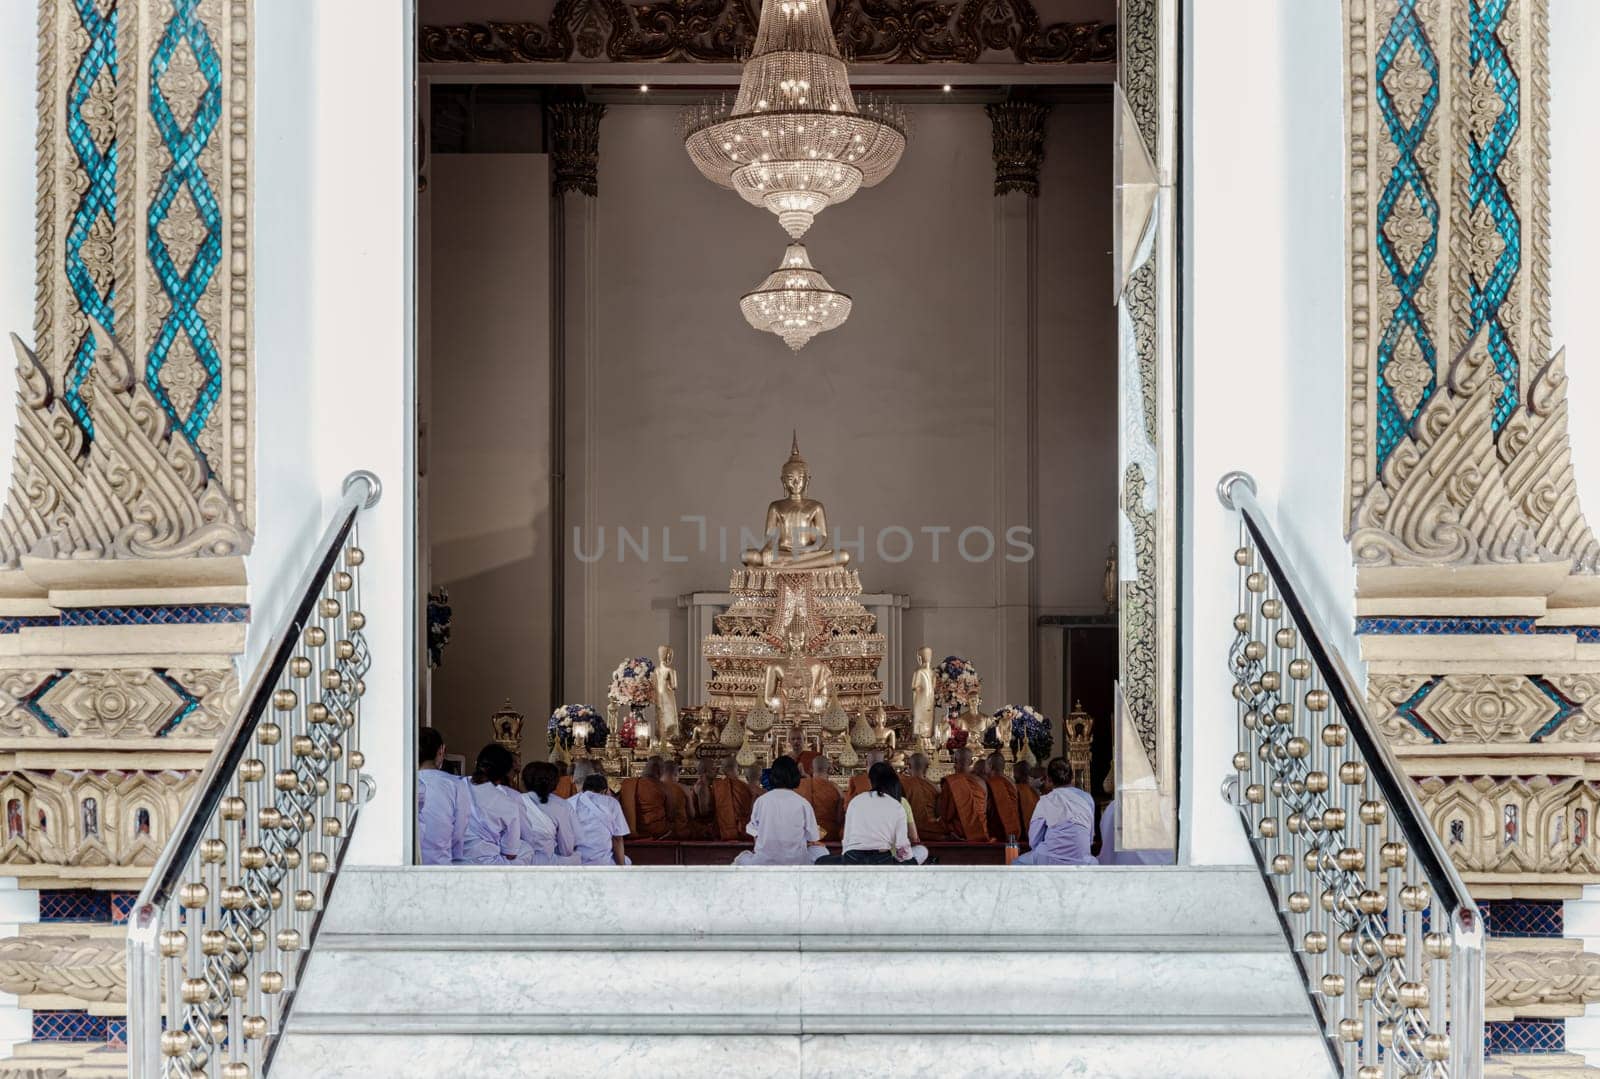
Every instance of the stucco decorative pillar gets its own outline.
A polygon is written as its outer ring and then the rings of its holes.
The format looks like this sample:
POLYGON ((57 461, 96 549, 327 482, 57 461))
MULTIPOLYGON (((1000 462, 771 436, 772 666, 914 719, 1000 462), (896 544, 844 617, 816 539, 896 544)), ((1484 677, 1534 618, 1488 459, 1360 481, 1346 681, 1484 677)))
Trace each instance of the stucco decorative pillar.
MULTIPOLYGON (((250 285, 250 0, 40 0, 37 299, 31 343, 14 338, 20 385, 15 465, 0 524, 0 871, 41 892, 42 911, 110 923, 128 907, 172 829, 239 695, 233 658, 243 650, 248 612, 244 563, 254 522, 250 285)), ((70 1031, 87 1045, 116 1038, 115 1017, 125 999, 119 938, 54 933, 0 942, 0 987, 60 1012, 35 1028, 70 1031)))
POLYGON ((546 123, 551 159, 553 290, 552 313, 552 446, 553 580, 551 708, 565 702, 566 689, 600 685, 596 641, 598 581, 595 561, 578 558, 580 548, 592 552, 599 541, 601 523, 594 519, 590 494, 595 468, 598 392, 595 370, 599 311, 598 278, 598 186, 600 127, 606 106, 575 99, 546 106, 546 123))
POLYGON ((1017 98, 985 107, 991 122, 995 178, 995 376, 993 382, 997 396, 995 417, 997 516, 992 526, 996 541, 994 555, 999 669, 994 683, 1005 688, 1006 700, 989 700, 991 709, 1015 702, 1026 692, 1029 704, 1040 699, 1036 617, 1038 592, 1037 385, 1038 224, 1037 201, 1049 105, 1017 98), (1019 563, 1000 556, 1009 529, 1025 527, 1036 548, 1034 557, 1019 563))
POLYGON ((1600 879, 1597 699, 1600 683, 1600 547, 1578 507, 1569 446, 1564 359, 1550 342, 1548 0, 1347 0, 1350 351, 1347 509, 1358 576, 1357 627, 1368 664, 1370 709, 1421 790, 1423 804, 1470 887, 1487 906, 1491 940, 1488 991, 1491 1051, 1562 1046, 1563 1019, 1600 997, 1600 960, 1561 936, 1562 902, 1600 879))

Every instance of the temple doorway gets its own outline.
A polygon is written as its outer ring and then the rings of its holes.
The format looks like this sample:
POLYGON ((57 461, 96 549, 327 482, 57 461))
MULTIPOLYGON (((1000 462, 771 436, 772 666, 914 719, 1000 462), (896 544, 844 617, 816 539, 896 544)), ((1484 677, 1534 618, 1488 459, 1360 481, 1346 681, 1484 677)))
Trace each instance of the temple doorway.
MULTIPOLYGON (((939 71, 875 77, 870 88, 906 134, 903 153, 889 176, 814 215, 797 248, 770 212, 707 180, 685 149, 685 129, 738 75, 705 80, 675 64, 644 83, 598 63, 579 85, 539 64, 446 61, 459 19, 424 7, 419 114, 425 118, 419 182, 418 594, 427 596, 418 721, 443 735, 445 769, 469 773, 484 743, 497 740, 528 760, 593 761, 618 789, 657 756, 675 764, 704 840, 718 825, 695 792, 729 771, 759 782, 775 756, 826 757, 841 791, 881 756, 904 770, 918 756, 935 785, 969 756, 996 761, 1013 785, 1039 784, 1048 760, 1059 756, 1101 812, 1116 792, 1121 611, 1128 592, 1122 404, 1113 191, 1118 103, 1106 68, 1057 81, 939 81, 939 71), (762 322, 757 298, 797 272, 848 313, 798 343, 762 322)), ((629 843, 633 860, 728 861, 725 849, 629 843)), ((949 847, 942 861, 1001 861, 949 847)))

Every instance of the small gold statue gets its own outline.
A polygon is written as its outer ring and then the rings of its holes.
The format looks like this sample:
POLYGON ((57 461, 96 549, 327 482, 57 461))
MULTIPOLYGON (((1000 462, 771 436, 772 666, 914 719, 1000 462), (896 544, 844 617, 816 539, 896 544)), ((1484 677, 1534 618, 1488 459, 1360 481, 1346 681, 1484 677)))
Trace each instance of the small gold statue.
POLYGON ((831 550, 824 506, 820 501, 804 497, 809 480, 808 466, 800 455, 795 432, 790 456, 781 469, 780 479, 789 497, 769 503, 764 532, 770 537, 762 548, 744 551, 743 562, 745 566, 803 569, 846 565, 850 559, 848 553, 831 550))
POLYGON ((674 654, 670 645, 660 645, 658 649, 658 660, 654 673, 654 685, 658 736, 664 741, 676 738, 679 732, 679 716, 676 694, 678 686, 677 672, 672 665, 674 654))
POLYGON ((893 753, 897 747, 897 734, 888 724, 885 708, 880 698, 876 705, 873 722, 873 731, 878 745, 883 748, 889 753, 893 753))
POLYGON ((915 738, 929 745, 934 743, 937 735, 934 710, 935 684, 931 664, 933 652, 931 648, 924 646, 918 649, 918 664, 911 681, 912 707, 912 730, 915 738))
POLYGON ((1117 613, 1119 605, 1119 585, 1118 548, 1116 543, 1112 543, 1109 548, 1108 556, 1105 563, 1103 586, 1103 597, 1106 607, 1106 613, 1111 614, 1117 613))

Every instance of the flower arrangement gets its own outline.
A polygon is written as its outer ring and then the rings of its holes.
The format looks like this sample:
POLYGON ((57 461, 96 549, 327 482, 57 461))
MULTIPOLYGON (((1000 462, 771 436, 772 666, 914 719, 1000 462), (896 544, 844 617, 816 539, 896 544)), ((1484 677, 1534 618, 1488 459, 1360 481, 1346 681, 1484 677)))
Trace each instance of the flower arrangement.
POLYGON ((1049 719, 1030 705, 1007 705, 996 712, 997 727, 1009 730, 1012 746, 1018 746, 1025 740, 1036 759, 1043 760, 1049 757, 1053 743, 1052 725, 1049 719))
POLYGON ((980 700, 981 680, 975 667, 971 662, 961 657, 949 656, 935 667, 935 704, 946 709, 947 716, 954 716, 965 711, 969 702, 980 700))
POLYGON ((944 748, 952 752, 966 747, 969 739, 969 734, 964 728, 952 727, 947 738, 944 748))
POLYGON ((612 675, 608 698, 610 702, 632 710, 641 710, 653 702, 654 694, 653 675, 655 667, 654 661, 646 657, 634 657, 622 661, 612 675))
POLYGON ((547 729, 547 744, 552 750, 559 744, 563 750, 571 751, 575 740, 573 728, 576 723, 589 723, 589 733, 585 743, 585 748, 603 747, 609 734, 608 726, 603 715, 592 706, 585 704, 568 704, 557 708, 551 715, 547 729))

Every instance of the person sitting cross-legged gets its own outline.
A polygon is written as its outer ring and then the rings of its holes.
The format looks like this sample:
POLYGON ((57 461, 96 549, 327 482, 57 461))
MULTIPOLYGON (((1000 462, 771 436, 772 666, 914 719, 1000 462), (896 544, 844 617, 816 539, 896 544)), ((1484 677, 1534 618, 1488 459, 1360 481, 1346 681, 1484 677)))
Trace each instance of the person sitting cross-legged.
POLYGON ((1047 792, 1041 797, 1029 823, 1028 835, 1031 849, 1017 858, 1013 864, 1031 866, 1058 865, 1089 865, 1095 862, 1091 852, 1095 820, 1095 805, 1092 796, 1071 784, 1072 770, 1065 758, 1051 759, 1046 770, 1047 792))
POLYGON ((419 769, 417 780, 418 835, 422 865, 465 864, 464 845, 471 813, 471 795, 463 778, 444 771, 442 767, 446 746, 439 731, 431 726, 419 730, 419 769))
POLYGON ((801 780, 799 768, 793 757, 782 755, 773 761, 770 770, 771 789, 755 800, 746 830, 756 839, 754 850, 739 853, 733 864, 743 866, 768 865, 807 865, 826 854, 826 848, 820 844, 821 834, 811 804, 796 792, 801 780))
POLYGON ((577 823, 570 804, 553 793, 561 776, 556 764, 535 760, 523 768, 524 835, 533 851, 533 865, 579 864, 580 860, 576 853, 577 823))
POLYGON ((577 853, 583 865, 632 865, 625 854, 624 839, 629 830, 619 802, 610 792, 607 778, 599 772, 587 775, 583 781, 583 788, 570 802, 578 827, 577 853))
POLYGON ((902 801, 899 780, 892 766, 880 760, 868 769, 869 790, 850 800, 845 816, 842 853, 819 860, 818 864, 839 865, 885 865, 914 864, 914 854, 909 834, 907 809, 902 801))

